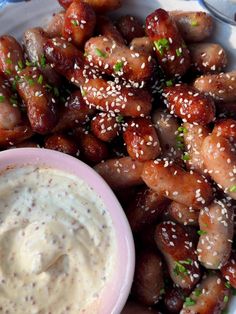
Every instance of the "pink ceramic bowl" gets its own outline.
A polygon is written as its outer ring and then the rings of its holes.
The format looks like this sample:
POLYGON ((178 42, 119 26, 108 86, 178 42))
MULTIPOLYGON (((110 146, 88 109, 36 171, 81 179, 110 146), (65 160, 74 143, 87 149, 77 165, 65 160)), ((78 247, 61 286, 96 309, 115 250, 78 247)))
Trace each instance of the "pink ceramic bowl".
POLYGON ((112 219, 116 234, 117 244, 117 253, 116 264, 114 268, 114 273, 110 281, 104 289, 96 307, 97 312, 92 311, 95 314, 120 314, 124 306, 129 294, 134 274, 135 256, 134 243, 130 227, 122 208, 114 194, 105 181, 89 166, 77 159, 65 154, 51 150, 36 148, 18 148, 0 152, 0 172, 11 166, 20 166, 28 164, 40 166, 41 165, 67 172, 77 176, 85 181, 90 187, 94 189, 104 202, 109 212, 112 219))

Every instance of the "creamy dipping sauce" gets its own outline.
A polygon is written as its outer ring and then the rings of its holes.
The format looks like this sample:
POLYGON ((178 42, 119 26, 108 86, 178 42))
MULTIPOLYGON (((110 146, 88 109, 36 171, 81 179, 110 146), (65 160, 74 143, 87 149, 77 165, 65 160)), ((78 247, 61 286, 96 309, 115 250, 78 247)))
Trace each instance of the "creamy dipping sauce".
MULTIPOLYGON (((55 169, 27 166, 22 168, 10 169, 0 175, 0 309, 0 313, 17 314, 54 314, 81 313, 98 300, 104 286, 111 278, 114 267, 116 251, 115 233, 112 224, 111 218, 103 202, 99 197, 85 182, 74 176, 55 169)), ((97 314, 93 309, 90 314, 97 314)))

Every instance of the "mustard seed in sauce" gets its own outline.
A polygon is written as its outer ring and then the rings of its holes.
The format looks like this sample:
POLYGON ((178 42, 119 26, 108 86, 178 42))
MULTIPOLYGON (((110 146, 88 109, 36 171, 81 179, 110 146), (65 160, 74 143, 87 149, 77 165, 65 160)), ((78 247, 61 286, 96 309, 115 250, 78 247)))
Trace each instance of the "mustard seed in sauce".
POLYGON ((53 314, 90 312, 86 311, 99 297, 104 286, 111 278, 116 252, 115 237, 111 219, 100 197, 82 180, 74 176, 55 169, 38 168, 31 166, 7 170, 0 176, 0 196, 1 200, 0 211, 0 279, 2 292, 0 296, 0 304, 5 313, 24 314, 27 306, 27 313, 53 314))

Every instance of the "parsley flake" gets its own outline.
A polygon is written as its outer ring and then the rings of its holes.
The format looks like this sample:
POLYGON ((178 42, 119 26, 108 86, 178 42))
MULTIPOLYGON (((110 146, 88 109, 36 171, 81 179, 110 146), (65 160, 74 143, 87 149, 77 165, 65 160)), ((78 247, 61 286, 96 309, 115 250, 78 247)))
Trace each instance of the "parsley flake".
POLYGON ((0 97, 0 103, 4 102, 5 98, 2 94, 0 97))
POLYGON ((163 287, 160 291, 160 295, 163 295, 165 293, 165 289, 163 287))
POLYGON ((182 52, 183 54, 182 49, 183 48, 178 48, 177 50, 176 48, 176 53, 177 57, 178 57, 182 56, 182 52))
POLYGON ((34 80, 31 78, 27 78, 27 81, 31 87, 32 86, 34 85, 34 80))
POLYGON ((21 69, 22 70, 24 66, 22 60, 20 60, 19 59, 18 64, 19 69, 21 69))
POLYGON ((49 90, 47 91, 51 91, 52 90, 52 86, 48 84, 45 84, 45 87, 49 90))
POLYGON ((81 86, 81 91, 82 97, 84 97, 88 94, 87 93, 81 86))
POLYGON ((104 58, 108 57, 107 56, 107 54, 100 50, 101 49, 95 48, 95 52, 97 55, 98 56, 104 58))
POLYGON ((228 280, 225 284, 225 287, 229 289, 231 288, 231 286, 228 280))
POLYGON ((172 80, 168 80, 167 82, 166 80, 166 86, 168 87, 173 86, 173 81, 172 80))
POLYGON ((175 270, 173 270, 176 275, 178 276, 182 276, 187 274, 188 272, 185 266, 182 265, 181 261, 175 261, 174 266, 175 264, 174 269, 175 270))
POLYGON ((121 115, 117 115, 116 118, 116 122, 119 123, 123 123, 124 121, 124 117, 121 115))
POLYGON ((45 68, 46 66, 46 58, 43 54, 40 59, 40 64, 42 68, 45 68))
POLYGON ((163 55, 165 50, 169 50, 169 41, 165 38, 161 38, 163 39, 160 39, 156 41, 154 41, 154 44, 158 52, 162 55, 163 55))
POLYGON ((185 259, 187 260, 182 260, 178 262, 183 265, 185 265, 183 264, 190 265, 192 264, 192 260, 190 259, 185 259))
POLYGON ((38 78, 37 82, 42 85, 43 81, 43 75, 41 74, 38 78))
POLYGON ((183 136, 179 135, 177 135, 176 138, 177 142, 183 142, 184 141, 183 136))
POLYGON ((236 296, 236 289, 234 288, 231 289, 233 295, 236 296))
POLYGON ((91 129, 90 125, 89 124, 85 126, 84 129, 84 130, 89 132, 91 129))
POLYGON ((181 149, 184 149, 184 140, 183 136, 179 135, 177 135, 176 138, 177 143, 177 147, 181 149))
POLYGON ((183 150, 185 145, 184 144, 184 139, 183 134, 187 133, 187 129, 184 127, 180 126, 178 129, 178 135, 176 137, 177 144, 177 148, 181 149, 182 150, 183 150))
POLYGON ((185 299, 185 303, 184 303, 186 307, 187 305, 187 307, 195 305, 196 303, 192 298, 188 297, 185 299))
POLYGON ((183 157, 182 155, 182 160, 185 161, 189 161, 191 159, 189 154, 188 153, 184 153, 183 157))
POLYGON ((195 289, 195 291, 193 292, 196 297, 198 297, 202 294, 202 290, 200 289, 195 289))
POLYGON ((199 230, 198 229, 197 234, 201 236, 202 235, 206 235, 207 233, 207 232, 203 230, 199 230))
POLYGON ((77 20, 71 20, 71 24, 75 26, 79 26, 79 24, 77 20))
POLYGON ((17 97, 16 95, 12 95, 10 98, 10 100, 11 104, 16 105, 17 105, 18 102, 17 97))
POLYGON ((186 127, 182 127, 182 126, 178 128, 178 132, 181 133, 187 134, 186 133, 188 132, 186 127))
POLYGON ((11 74, 11 70, 10 69, 6 69, 5 72, 5 74, 10 75, 11 74))
POLYGON ((192 20, 191 22, 191 26, 195 27, 198 26, 198 22, 196 20, 192 20))
POLYGON ((20 80, 20 78, 17 74, 14 78, 13 83, 12 81, 12 86, 15 91, 16 89, 17 84, 20 80))
POLYGON ((236 192, 236 185, 232 185, 234 186, 230 187, 230 192, 236 192))
POLYGON ((31 67, 32 65, 32 63, 28 60, 27 59, 25 63, 27 64, 25 65, 31 67))
POLYGON ((56 87, 54 87, 53 92, 56 97, 59 97, 60 94, 58 88, 56 87))
POLYGON ((12 60, 9 58, 7 58, 6 61, 6 63, 10 65, 11 63, 12 65, 12 60))
POLYGON ((115 72, 119 72, 123 69, 124 63, 123 61, 119 61, 115 64, 114 68, 115 72))

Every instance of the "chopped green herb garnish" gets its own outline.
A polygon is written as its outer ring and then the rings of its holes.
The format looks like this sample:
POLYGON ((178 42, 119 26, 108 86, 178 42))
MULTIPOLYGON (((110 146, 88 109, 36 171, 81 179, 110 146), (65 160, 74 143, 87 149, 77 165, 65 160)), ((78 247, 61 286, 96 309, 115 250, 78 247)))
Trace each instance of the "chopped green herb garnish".
POLYGON ((207 232, 203 230, 199 230, 198 229, 197 234, 201 236, 202 235, 208 234, 207 233, 207 232))
POLYGON ((202 290, 200 289, 195 289, 195 291, 193 292, 196 297, 198 297, 202 294, 202 290))
POLYGON ((12 64, 12 60, 9 58, 7 58, 6 61, 7 64, 12 64))
POLYGON ((12 85, 13 89, 16 89, 16 86, 18 82, 20 79, 20 78, 17 74, 14 78, 12 85))
POLYGON ((164 38, 163 38, 161 39, 160 39, 156 41, 154 41, 154 44, 158 52, 162 55, 163 55, 165 50, 168 50, 170 46, 169 47, 169 43, 168 39, 164 38))
POLYGON ((182 151, 184 148, 184 144, 182 143, 177 143, 177 148, 181 149, 182 151))
POLYGON ((178 276, 180 275, 181 276, 188 273, 188 272, 185 266, 183 266, 180 262, 176 261, 175 260, 174 273, 178 276))
POLYGON ((32 63, 28 60, 27 59, 25 63, 27 64, 25 65, 31 67, 32 65, 32 63))
POLYGON ((29 80, 28 78, 28 82, 30 86, 33 86, 34 84, 34 80, 30 78, 29 80))
POLYGON ((236 289, 234 288, 231 289, 233 296, 236 296, 236 289))
POLYGON ((230 192, 236 192, 236 185, 232 185, 234 186, 230 187, 230 192))
POLYGON ((66 102, 66 98, 62 96, 61 95, 60 100, 63 104, 64 103, 66 102))
POLYGON ((18 103, 17 96, 12 95, 10 98, 10 101, 13 105, 18 103))
POLYGON ((231 286, 228 280, 225 284, 225 287, 229 289, 231 288, 231 286))
POLYGON ((226 294, 224 297, 224 301, 226 304, 229 300, 229 298, 226 294))
POLYGON ((187 128, 181 126, 181 127, 178 128, 178 132, 181 133, 187 134, 185 133, 189 132, 187 130, 187 128))
POLYGON ((107 54, 100 50, 101 49, 95 48, 95 52, 97 55, 98 56, 104 58, 108 57, 107 56, 107 54))
POLYGON ((182 54, 182 48, 178 48, 177 50, 176 48, 176 53, 177 57, 180 57, 182 54))
POLYGON ((81 91, 82 97, 84 97, 88 94, 87 93, 81 86, 81 91))
POLYGON ((79 26, 79 24, 77 20, 71 20, 71 24, 75 26, 79 26))
POLYGON ((198 26, 198 22, 196 20, 192 20, 191 22, 191 26, 195 27, 198 26))
POLYGON ((2 94, 0 97, 0 103, 4 102, 5 98, 2 94))
POLYGON ((48 84, 45 84, 45 86, 50 92, 52 90, 52 86, 48 84))
POLYGON ((189 154, 188 153, 184 153, 183 157, 182 155, 182 160, 185 161, 189 161, 191 159, 189 154))
POLYGON ((184 303, 186 307, 187 305, 187 307, 195 305, 196 303, 192 298, 188 297, 185 299, 185 303, 184 303))
POLYGON ((124 117, 121 115, 117 115, 116 118, 116 122, 119 123, 123 123, 124 121, 124 117))
POLYGON ((41 84, 42 86, 43 80, 43 75, 41 74, 38 78, 38 80, 37 80, 39 84, 41 84))
POLYGON ((10 69, 6 69, 5 72, 5 74, 10 75, 11 74, 11 70, 10 69))
POLYGON ((179 135, 177 135, 176 138, 177 142, 181 142, 180 143, 184 142, 184 140, 183 136, 179 135))
POLYGON ((58 88, 56 87, 54 87, 53 92, 56 97, 59 97, 60 94, 58 88))
POLYGON ((165 292, 165 289, 163 287, 160 291, 160 293, 162 296, 165 292))
POLYGON ((40 59, 40 64, 42 68, 45 68, 46 66, 46 59, 44 55, 42 55, 40 59))
POLYGON ((28 78, 27 81, 28 82, 30 86, 34 85, 34 80, 32 78, 28 78))
POLYGON ((184 149, 184 140, 183 136, 179 135, 177 135, 176 138, 177 143, 177 147, 181 149, 184 149))
POLYGON ((19 69, 21 69, 22 70, 24 66, 22 60, 19 60, 18 63, 19 69))
POLYGON ((119 61, 115 64, 114 68, 115 72, 119 72, 123 69, 124 63, 123 61, 119 61))
POLYGON ((187 259, 185 260, 175 261, 174 273, 177 275, 189 274, 188 273, 188 271, 184 265, 191 265, 192 261, 191 259, 187 259))
POLYGON ((178 262, 183 265, 185 265, 183 264, 190 265, 192 264, 192 260, 190 259, 185 259, 187 260, 182 260, 178 262))
POLYGON ((87 124, 84 128, 85 131, 90 131, 91 128, 89 124, 87 124))
POLYGON ((223 314, 228 314, 228 311, 226 310, 224 310, 220 313, 223 314))
POLYGON ((166 86, 168 87, 173 86, 173 81, 172 80, 168 80, 167 82, 166 80, 166 86))
POLYGON ((187 133, 187 129, 184 127, 180 126, 178 129, 178 135, 176 136, 177 146, 179 149, 183 150, 185 145, 184 144, 184 139, 183 134, 187 133))

